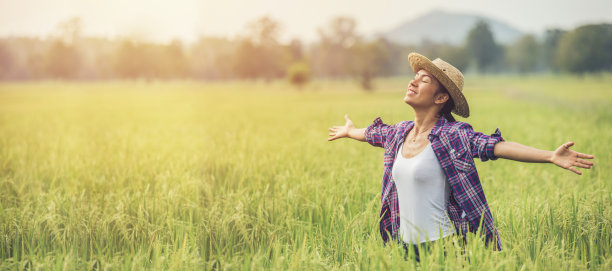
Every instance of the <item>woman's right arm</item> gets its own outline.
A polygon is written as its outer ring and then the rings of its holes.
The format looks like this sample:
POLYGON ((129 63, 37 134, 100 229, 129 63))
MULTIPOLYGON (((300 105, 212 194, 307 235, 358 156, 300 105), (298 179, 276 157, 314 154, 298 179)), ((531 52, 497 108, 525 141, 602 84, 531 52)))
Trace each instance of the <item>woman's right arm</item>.
POLYGON ((382 118, 378 117, 366 128, 361 128, 359 129, 355 128, 351 120, 345 115, 346 124, 343 126, 336 126, 329 128, 331 137, 327 140, 331 141, 339 138, 346 137, 365 142, 367 142, 372 146, 384 148, 387 144, 387 139, 395 133, 397 126, 395 125, 388 125, 382 122, 382 118))
POLYGON ((330 141, 340 138, 346 137, 365 142, 366 140, 365 136, 365 132, 367 128, 355 128, 352 121, 348 118, 348 114, 344 116, 346 123, 344 126, 334 126, 331 128, 329 128, 330 133, 329 134, 330 138, 327 140, 330 141))

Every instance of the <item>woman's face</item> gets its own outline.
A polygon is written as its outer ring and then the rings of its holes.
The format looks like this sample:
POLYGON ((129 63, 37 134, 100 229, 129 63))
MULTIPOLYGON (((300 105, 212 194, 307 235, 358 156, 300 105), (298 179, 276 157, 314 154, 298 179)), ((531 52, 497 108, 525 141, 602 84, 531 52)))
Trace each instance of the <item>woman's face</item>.
POLYGON ((430 73, 422 69, 415 74, 414 79, 410 81, 407 92, 404 98, 404 102, 410 105, 414 108, 430 107, 436 105, 436 93, 440 85, 439 81, 430 73))

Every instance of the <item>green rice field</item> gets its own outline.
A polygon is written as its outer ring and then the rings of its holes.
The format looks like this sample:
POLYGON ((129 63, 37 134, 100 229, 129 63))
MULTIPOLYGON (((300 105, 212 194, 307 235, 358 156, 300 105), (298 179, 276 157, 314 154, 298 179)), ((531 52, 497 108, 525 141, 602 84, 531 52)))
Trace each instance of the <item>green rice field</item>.
POLYGON ((374 92, 362 92, 355 81, 313 81, 300 90, 283 81, 269 83, 240 81, 224 82, 58 82, 0 83, 0 270, 364 270, 612 270, 612 74, 578 76, 467 76, 465 90, 472 116, 466 120, 477 130, 491 135, 498 126, 504 139, 551 151, 567 141, 575 141, 573 150, 595 155, 595 166, 580 176, 551 164, 526 164, 502 159, 476 163, 504 248, 499 252, 489 249, 473 234, 464 248, 451 241, 437 244, 417 262, 404 259, 404 249, 396 244, 383 245, 378 230, 383 149, 345 138, 328 143, 328 126, 343 125, 346 112, 358 128, 367 126, 379 115, 388 125, 414 117, 410 107, 402 102, 409 77, 376 80, 374 92))

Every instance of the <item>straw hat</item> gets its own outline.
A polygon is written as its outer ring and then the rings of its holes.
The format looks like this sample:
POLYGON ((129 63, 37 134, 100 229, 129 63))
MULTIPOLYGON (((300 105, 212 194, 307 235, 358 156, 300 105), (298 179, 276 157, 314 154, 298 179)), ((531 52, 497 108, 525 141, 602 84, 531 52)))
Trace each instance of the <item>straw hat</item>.
POLYGON ((466 118, 469 116, 469 106, 462 92, 464 81, 464 76, 457 68, 439 58, 431 61, 425 56, 413 52, 408 55, 408 59, 413 70, 416 74, 421 68, 432 74, 448 91, 451 97, 454 102, 455 106, 452 110, 453 113, 466 118))

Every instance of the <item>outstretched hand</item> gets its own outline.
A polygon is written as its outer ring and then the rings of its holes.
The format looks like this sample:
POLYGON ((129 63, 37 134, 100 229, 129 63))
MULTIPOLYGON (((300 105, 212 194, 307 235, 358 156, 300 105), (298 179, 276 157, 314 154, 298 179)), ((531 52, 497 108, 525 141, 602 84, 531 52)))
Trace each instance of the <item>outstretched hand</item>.
POLYGON ((589 169, 593 166, 593 162, 585 160, 583 159, 592 159, 595 157, 593 155, 585 154, 568 149, 575 144, 573 142, 568 142, 563 144, 552 153, 551 162, 560 167, 571 171, 577 174, 581 175, 582 173, 576 169, 571 167, 573 166, 589 169))
POLYGON ((355 128, 352 121, 349 118, 347 114, 345 114, 344 118, 346 122, 344 126, 334 126, 331 128, 329 128, 330 133, 329 134, 330 138, 328 138, 328 141, 331 141, 340 138, 344 137, 348 137, 348 134, 350 130, 355 128))

